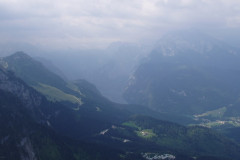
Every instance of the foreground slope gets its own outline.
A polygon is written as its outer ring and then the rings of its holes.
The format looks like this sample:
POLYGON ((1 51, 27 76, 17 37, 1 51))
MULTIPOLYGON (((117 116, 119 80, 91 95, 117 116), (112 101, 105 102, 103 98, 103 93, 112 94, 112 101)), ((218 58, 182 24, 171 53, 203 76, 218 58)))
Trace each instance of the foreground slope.
MULTIPOLYGON (((0 157, 3 159, 27 159, 31 160, 44 159, 59 160, 70 159, 74 160, 81 159, 111 159, 113 158, 120 159, 118 155, 119 151, 112 150, 112 154, 105 155, 106 150, 103 148, 97 145, 86 144, 83 142, 74 141, 68 138, 59 135, 53 128, 49 117, 53 116, 57 112, 67 112, 68 109, 60 104, 48 102, 43 96, 28 86, 21 80, 17 78, 11 73, 0 67, 0 122, 1 126, 0 139, 0 157)), ((106 148, 108 150, 112 149, 106 148)))
POLYGON ((202 127, 196 126, 190 127, 186 127, 173 123, 165 121, 157 120, 153 118, 144 116, 138 116, 136 115, 131 117, 120 125, 118 126, 113 126, 103 131, 102 134, 97 137, 99 141, 99 139, 103 139, 106 146, 113 145, 120 148, 126 148, 129 152, 133 152, 145 155, 151 154, 152 155, 160 155, 169 154, 178 157, 175 159, 193 159, 189 157, 195 157, 195 159, 231 159, 238 158, 239 149, 239 145, 215 132, 209 129, 202 127))

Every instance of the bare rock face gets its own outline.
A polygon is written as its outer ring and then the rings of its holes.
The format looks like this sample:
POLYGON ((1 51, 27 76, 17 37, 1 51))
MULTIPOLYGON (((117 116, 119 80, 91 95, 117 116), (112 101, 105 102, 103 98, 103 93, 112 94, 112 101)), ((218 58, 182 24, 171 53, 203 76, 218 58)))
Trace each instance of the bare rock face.
MULTIPOLYGON (((0 66, 0 90, 2 91, 11 93, 14 97, 18 98, 21 101, 17 101, 16 106, 16 112, 14 111, 7 117, 9 125, 4 126, 10 126, 4 129, 9 129, 9 135, 3 136, 5 137, 0 138, 0 145, 5 146, 13 145, 19 154, 19 159, 24 160, 37 160, 36 154, 34 150, 33 143, 28 136, 35 130, 28 125, 32 123, 29 121, 35 121, 39 123, 45 122, 45 117, 41 110, 41 107, 44 97, 38 93, 33 89, 25 84, 21 79, 15 77, 13 73, 8 71, 3 67, 0 66), (22 129, 16 135, 15 131, 18 126, 22 129), (22 107, 24 108, 25 114, 21 114, 23 113, 18 109, 22 107), (10 144, 11 141, 15 141, 15 144, 10 144), (10 128, 14 128, 12 132, 10 128), (24 117, 29 114, 29 117, 24 117), (24 122, 21 124, 22 120, 24 122), (25 126, 25 122, 27 123, 25 126)), ((7 107, 11 108, 11 105, 7 106, 0 106, 3 107, 7 107)), ((7 111, 7 109, 5 110, 2 111, 7 111)))
POLYGON ((27 137, 23 137, 25 138, 22 138, 20 143, 19 145, 19 149, 20 147, 22 151, 21 154, 21 160, 37 160, 36 155, 35 157, 35 153, 33 147, 31 143, 31 140, 27 137))
POLYGON ((42 96, 39 96, 35 91, 31 89, 20 80, 10 75, 13 74, 8 72, 8 71, 1 69, 0 70, 0 89, 12 93, 18 97, 23 103, 26 107, 31 108, 35 107, 40 105, 42 100, 42 96))
POLYGON ((42 123, 46 122, 44 121, 45 117, 41 110, 41 106, 43 102, 44 97, 32 88, 26 85, 22 80, 18 78, 10 71, 8 71, 2 67, 0 67, 0 90, 1 90, 12 93, 15 96, 20 99, 20 100, 24 107, 26 107, 31 114, 32 118, 34 118, 37 122, 42 123))

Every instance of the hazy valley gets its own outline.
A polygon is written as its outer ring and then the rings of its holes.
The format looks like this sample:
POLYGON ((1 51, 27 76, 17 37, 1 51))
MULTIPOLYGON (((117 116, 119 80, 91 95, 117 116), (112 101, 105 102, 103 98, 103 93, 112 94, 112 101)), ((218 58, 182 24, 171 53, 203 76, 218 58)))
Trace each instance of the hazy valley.
POLYGON ((240 88, 238 84, 240 77, 240 50, 226 43, 201 32, 189 31, 168 33, 153 45, 143 46, 126 43, 115 43, 104 50, 93 50, 79 51, 79 54, 71 53, 67 56, 63 53, 46 55, 42 57, 37 54, 18 52, 0 58, 0 120, 1 124, 0 141, 0 159, 27 159, 32 160, 45 159, 102 160, 112 159, 133 160, 167 159, 172 160, 230 160, 239 159, 240 153, 240 111, 239 104, 240 88))

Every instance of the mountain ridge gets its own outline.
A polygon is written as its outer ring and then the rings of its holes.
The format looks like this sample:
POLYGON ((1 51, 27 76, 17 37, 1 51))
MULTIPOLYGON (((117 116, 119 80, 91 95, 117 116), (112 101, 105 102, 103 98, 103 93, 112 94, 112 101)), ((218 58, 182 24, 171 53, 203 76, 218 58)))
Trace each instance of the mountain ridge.
MULTIPOLYGON (((62 101, 56 102, 47 100, 45 95, 40 94, 28 85, 39 83, 35 77, 29 77, 36 82, 32 83, 16 78, 12 71, 8 72, 5 68, 0 74, 1 79, 0 83, 3 87, 6 81, 16 88, 23 88, 23 91, 36 94, 36 96, 42 97, 42 105, 33 107, 35 111, 40 114, 38 124, 53 131, 53 136, 48 137, 47 140, 39 141, 38 138, 41 135, 50 135, 49 131, 44 129, 40 133, 37 129, 32 140, 28 138, 23 140, 24 144, 29 144, 29 141, 42 151, 39 157, 53 157, 49 159, 55 159, 64 158, 67 154, 74 159, 126 159, 124 160, 147 159, 142 156, 153 150, 157 156, 159 154, 171 153, 178 160, 194 159, 190 157, 196 156, 200 160, 205 156, 222 159, 218 156, 237 159, 239 153, 235 151, 235 147, 240 150, 240 146, 221 136, 212 140, 212 145, 217 148, 211 148, 212 154, 204 150, 198 153, 197 146, 204 147, 205 144, 199 143, 198 139, 199 135, 193 135, 193 145, 191 153, 175 147, 173 139, 167 135, 165 141, 168 145, 156 142, 153 138, 157 138, 161 142, 164 138, 157 127, 162 125, 170 126, 169 131, 177 134, 181 140, 187 138, 184 134, 182 135, 174 131, 185 127, 180 125, 176 125, 170 122, 159 121, 154 118, 148 118, 145 116, 138 116, 138 119, 128 119, 134 112, 135 109, 125 109, 132 106, 114 103, 103 97, 94 86, 83 80, 69 86, 68 83, 68 89, 72 90, 71 92, 81 97, 84 103, 76 109, 76 104, 69 101, 62 101), (136 129, 125 125, 131 123, 128 121, 134 121, 138 124, 136 129), (226 153, 220 154, 225 148, 224 144, 228 144, 230 149, 230 153, 226 153), (54 140, 54 136, 67 137, 58 142, 54 140), (49 149, 42 148, 46 141, 48 145, 49 149), (106 149, 111 149, 105 156, 106 149), (90 147, 84 149, 85 144, 90 147), (74 144, 73 140, 80 143, 74 144), (99 154, 99 156, 93 156, 99 154)), ((208 129, 195 128, 197 133, 199 130, 201 136, 206 140, 215 135, 212 131, 208 134, 208 129)), ((24 96, 23 92, 16 92, 14 89, 11 94, 19 95, 19 97, 24 96)), ((13 65, 21 69, 22 62, 13 65)), ((184 141, 180 141, 179 146, 189 144, 184 141)), ((9 91, 9 87, 4 86, 1 90, 9 91)), ((45 81, 50 80, 47 75, 45 81)), ((30 112, 29 114, 34 117, 36 116, 30 112)), ((6 135, 4 135, 1 140, 5 139, 6 135)), ((28 76, 32 76, 35 74, 28 74, 28 76)), ((27 108, 24 108, 31 111, 31 108, 27 108)), ((11 62, 8 68, 11 68, 11 62)), ((17 124, 13 120, 12 123, 17 124)), ((20 78, 23 75, 19 74, 20 78)), ((24 102, 24 99, 19 100, 24 102)))

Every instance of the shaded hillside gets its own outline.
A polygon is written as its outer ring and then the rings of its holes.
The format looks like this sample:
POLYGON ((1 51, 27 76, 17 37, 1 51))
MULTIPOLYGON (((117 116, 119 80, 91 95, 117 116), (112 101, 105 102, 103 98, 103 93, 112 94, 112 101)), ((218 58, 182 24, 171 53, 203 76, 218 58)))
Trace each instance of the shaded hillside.
POLYGON ((208 157, 209 159, 216 157, 226 159, 230 159, 238 156, 239 149, 239 145, 229 140, 218 133, 211 130, 207 128, 195 126, 193 127, 185 127, 177 124, 164 121, 157 120, 150 117, 142 116, 131 116, 127 121, 123 122, 121 126, 116 126, 108 129, 102 137, 105 137, 105 141, 107 141, 108 145, 112 143, 116 145, 120 147, 125 147, 129 150, 134 152, 151 153, 158 155, 169 153, 175 155, 176 157, 187 156, 184 158, 191 157, 196 157, 196 159, 200 159, 204 157, 208 157), (120 141, 125 142, 117 145, 115 141, 120 141))
POLYGON ((137 104, 141 104, 155 110, 164 112, 186 114, 190 115, 203 113, 207 111, 214 110, 235 103, 239 97, 240 89, 238 83, 240 79, 239 61, 240 59, 239 50, 224 43, 210 37, 202 33, 188 32, 169 34, 161 39, 156 47, 149 56, 147 60, 142 64, 139 67, 130 79, 129 84, 124 94, 125 99, 130 103, 137 104))
POLYGON ((1 126, 0 139, 1 140, 0 147, 0 157, 3 159, 26 159, 33 160, 42 159, 61 160, 68 159, 73 160, 81 158, 89 159, 111 159, 114 157, 120 159, 117 155, 119 154, 119 151, 111 151, 114 153, 107 155, 103 154, 107 151, 101 147, 96 145, 86 144, 82 142, 77 142, 64 137, 60 136, 52 129, 51 124, 47 118, 52 111, 60 108, 66 108, 58 104, 55 104, 45 101, 43 97, 27 86, 20 80, 16 78, 9 73, 1 69, 0 78, 0 122, 1 126), (31 104, 31 108, 26 102, 31 102, 38 97, 42 98, 40 103, 35 105, 31 104), (8 90, 3 87, 7 84, 4 82, 3 77, 8 78, 8 90), (18 89, 12 92, 10 87, 18 89), (33 95, 33 97, 26 96, 26 93, 33 95), (25 99, 20 98, 25 94, 25 99))

